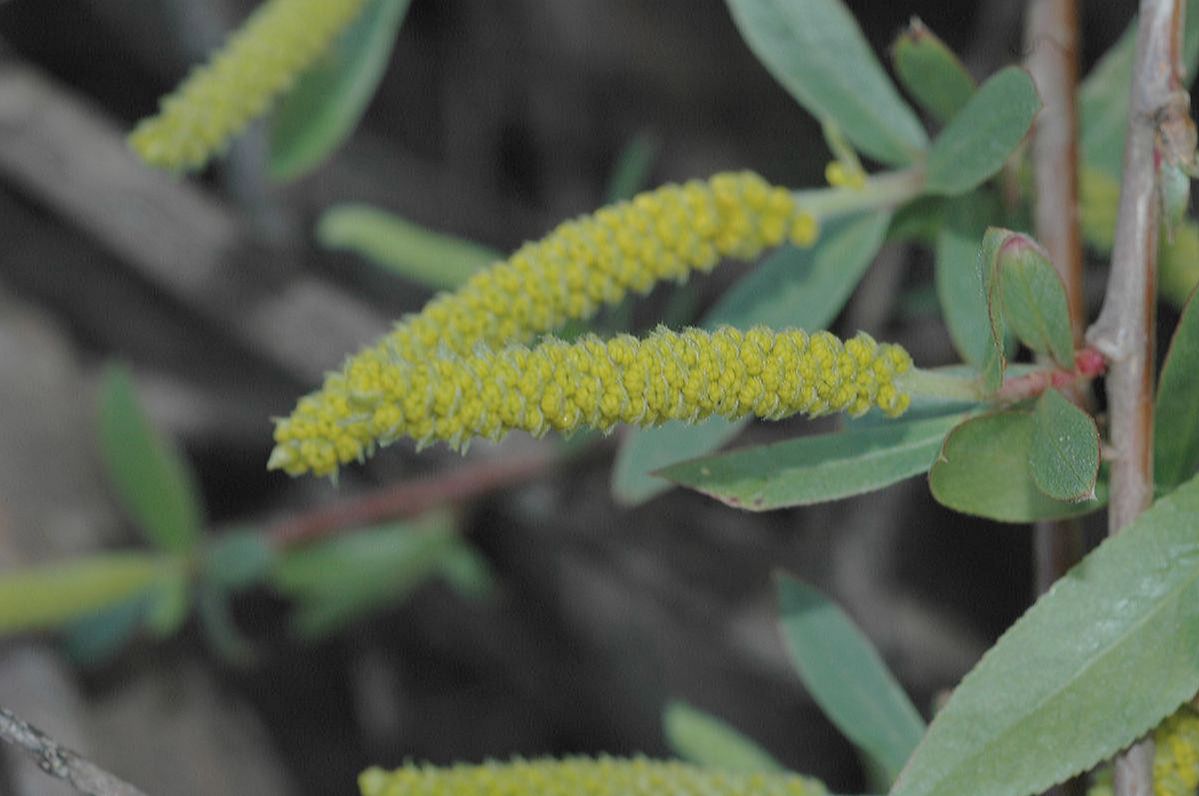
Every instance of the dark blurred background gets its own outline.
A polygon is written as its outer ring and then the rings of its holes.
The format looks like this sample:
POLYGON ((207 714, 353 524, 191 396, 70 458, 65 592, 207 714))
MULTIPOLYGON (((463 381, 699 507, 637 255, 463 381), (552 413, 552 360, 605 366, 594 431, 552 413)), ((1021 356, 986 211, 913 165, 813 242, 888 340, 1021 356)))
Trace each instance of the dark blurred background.
MULTIPOLYGON (((268 522, 420 473, 445 472, 463 464, 457 454, 396 448, 331 484, 266 473, 270 423, 345 355, 424 302, 429 293, 348 255, 322 251, 311 242, 315 218, 335 201, 364 201, 505 251, 600 203, 621 150, 639 134, 657 145, 650 184, 750 167, 780 185, 819 185, 828 156, 817 126, 753 59, 718 0, 414 0, 381 88, 353 139, 316 174, 283 188, 264 179, 265 136, 258 127, 201 177, 185 180, 150 174, 125 153, 122 137, 254 4, 235 0, 8 0, 0 4, 0 566, 13 567, 131 543, 135 537, 110 497, 95 458, 95 374, 114 357, 131 363, 143 403, 196 464, 213 526, 268 522)), ((288 605, 262 589, 236 600, 234 620, 261 653, 252 667, 230 666, 191 631, 167 643, 138 642, 98 669, 70 666, 49 637, 0 646, 0 699, 152 793, 349 793, 354 775, 366 765, 596 752, 667 754, 658 717, 666 699, 682 698, 733 723, 794 769, 824 778, 839 793, 866 787, 853 752, 803 693, 777 639, 769 574, 781 566, 817 584, 839 601, 872 637, 926 715, 939 691, 951 687, 1030 600, 1030 530, 964 519, 936 507, 919 478, 864 499, 760 515, 738 513, 695 494, 673 492, 630 510, 609 497, 610 446, 531 482, 458 507, 462 531, 486 556, 497 581, 492 599, 472 602, 437 584, 317 645, 297 642, 283 629, 288 605)), ((1016 0, 849 1, 879 53, 915 14, 957 50, 978 78, 1022 56, 1022 4, 1016 0)), ((915 246, 888 246, 835 327, 903 341, 921 364, 944 364, 954 357, 938 318, 901 299, 928 287, 930 253, 915 246)), ((1132 3, 1084 2, 1085 63, 1091 63, 1126 26, 1132 3)), ((53 785, 11 763, 0 793, 54 793, 53 785)), ((731 264, 696 282, 697 311, 746 269, 731 264)), ((633 307, 638 329, 656 324, 671 293, 661 288, 633 307)), ((755 425, 742 440, 764 441, 809 425, 755 425)), ((482 446, 469 458, 502 457, 533 443, 515 440, 499 449, 482 446)))

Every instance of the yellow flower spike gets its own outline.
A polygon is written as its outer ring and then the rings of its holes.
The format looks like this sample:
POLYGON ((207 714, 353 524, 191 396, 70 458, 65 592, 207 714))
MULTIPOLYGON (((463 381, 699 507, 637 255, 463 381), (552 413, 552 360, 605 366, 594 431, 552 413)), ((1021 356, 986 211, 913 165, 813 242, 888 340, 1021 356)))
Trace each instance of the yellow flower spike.
POLYGON ((203 67, 197 67, 177 89, 161 101, 158 115, 142 120, 129 136, 130 145, 148 164, 173 171, 198 170, 248 124, 267 111, 274 100, 291 87, 300 75, 328 50, 335 38, 354 21, 365 5, 365 0, 266 0, 203 67))
POLYGON ((303 418, 280 422, 270 466, 292 473, 311 471, 322 476, 355 459, 375 441, 386 443, 407 435, 422 444, 440 440, 456 447, 476 437, 497 438, 517 429, 538 435, 550 430, 567 433, 586 428, 608 431, 621 421, 653 426, 672 420, 693 421, 717 414, 733 419, 751 414, 769 418, 843 411, 860 414, 875 406, 894 416, 907 408, 907 394, 895 386, 895 378, 910 368, 910 356, 894 345, 878 343, 864 333, 845 343, 825 331, 810 336, 798 329, 776 332, 760 327, 744 332, 724 326, 712 332, 690 328, 680 333, 661 328, 642 341, 624 334, 608 341, 587 334, 572 344, 549 337, 533 348, 515 345, 496 351, 482 347, 466 357, 448 353, 422 362, 395 361, 387 367, 399 374, 369 401, 362 399, 349 417, 326 416, 324 424, 310 424, 303 418))
POLYGON ((411 764, 391 772, 376 768, 367 769, 358 777, 361 796, 496 796, 500 794, 520 794, 524 796, 557 796, 561 794, 584 794, 588 796, 660 796, 664 794, 719 796, 823 796, 828 792, 820 781, 798 775, 777 773, 743 773, 704 768, 682 762, 651 760, 643 757, 619 758, 603 756, 597 758, 575 757, 556 759, 515 760, 507 763, 486 762, 480 765, 461 764, 444 768, 411 764))
MULTIPOLYGON (((781 244, 783 229, 798 245, 811 246, 819 232, 815 217, 798 207, 789 191, 773 187, 751 171, 718 175, 707 181, 692 180, 682 186, 668 185, 562 225, 541 241, 523 245, 514 255, 475 275, 458 291, 437 296, 419 313, 408 317, 381 341, 348 360, 341 372, 328 375, 321 389, 300 402, 291 416, 276 423, 277 448, 268 466, 296 475, 315 470, 295 453, 306 438, 330 442, 311 432, 311 422, 330 413, 329 406, 345 393, 368 400, 361 413, 365 419, 341 424, 339 434, 364 446, 383 435, 370 418, 374 411, 369 402, 386 393, 410 415, 406 398, 413 369, 396 368, 399 363, 420 363, 445 353, 467 358, 479 344, 495 349, 511 343, 524 343, 573 319, 590 317, 603 304, 615 303, 632 291, 644 292, 663 279, 683 281, 691 271, 712 269, 722 254, 750 260, 766 247, 781 244)), ((645 378, 663 390, 647 372, 645 378)), ((336 470, 322 467, 322 475, 336 470)), ((622 414, 636 414, 636 407, 622 414)))
POLYGON ((1199 713, 1189 706, 1184 706, 1164 721, 1154 732, 1156 747, 1153 769, 1154 789, 1155 796, 1193 796, 1199 786, 1199 713))

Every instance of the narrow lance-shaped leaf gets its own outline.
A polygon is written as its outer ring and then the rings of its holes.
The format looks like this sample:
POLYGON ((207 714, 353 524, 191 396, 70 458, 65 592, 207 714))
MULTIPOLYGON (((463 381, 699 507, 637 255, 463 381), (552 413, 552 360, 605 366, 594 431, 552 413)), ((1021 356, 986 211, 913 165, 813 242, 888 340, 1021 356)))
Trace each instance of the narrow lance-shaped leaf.
POLYGON ((952 431, 945 440, 941 453, 929 472, 930 487, 935 500, 954 510, 1003 522, 1021 523, 1079 515, 1099 508, 1106 497, 1104 490, 1097 488, 1097 499, 1083 502, 1065 502, 1052 499, 1037 487, 1032 475, 1030 460, 1035 430, 1035 421, 1032 412, 1013 410, 967 420, 952 431))
POLYGON ((108 474, 124 506, 149 541, 158 546, 174 552, 186 551, 200 538, 203 522, 201 505, 193 471, 174 445, 154 429, 138 402, 133 383, 127 370, 114 366, 106 372, 101 384, 99 430, 101 452, 108 474))
POLYGON ((913 18, 906 30, 901 33, 892 46, 891 53, 895 71, 902 86, 933 118, 942 123, 949 121, 966 105, 978 85, 953 51, 917 18, 913 18))
POLYGON ((1097 427, 1091 416, 1070 401, 1057 390, 1051 389, 1045 392, 1037 402, 1034 414, 1034 430, 1029 462, 1034 484, 1047 495, 1057 500, 1068 501, 1088 500, 1093 496, 1100 465, 1100 442, 1097 427))
POLYGON ((862 34, 851 13, 840 0, 727 0, 732 16, 749 47, 768 70, 800 104, 820 120, 833 122, 859 150, 873 158, 890 165, 907 165, 927 146, 927 136, 912 110, 904 103, 862 34))
POLYGON ((978 246, 987 232, 987 224, 999 210, 993 194, 981 189, 945 204, 945 221, 936 237, 934 252, 934 273, 937 297, 954 347, 965 361, 981 370, 995 347, 987 301, 987 276, 978 246))
MULTIPOLYGON (((838 314, 882 245, 891 216, 886 210, 828 222, 815 246, 807 250, 787 246, 774 253, 728 290, 703 321, 708 328, 725 324, 747 329, 760 324, 779 329, 793 327, 814 330, 825 328, 838 314)), ((651 475, 655 470, 714 451, 735 436, 746 423, 715 417, 696 425, 673 422, 656 428, 632 430, 623 440, 613 470, 612 489, 616 499, 625 504, 639 504, 670 488, 669 481, 651 475)))
POLYGON ((756 743, 723 721, 688 704, 676 701, 668 704, 663 713, 663 727, 667 742, 681 759, 706 767, 746 773, 784 771, 784 767, 756 743))
POLYGON ((0 634, 4 634, 55 627, 65 622, 98 612, 130 597, 174 570, 174 560, 160 554, 138 553, 116 553, 12 571, 0 576, 0 634))
POLYGON ((988 228, 983 238, 979 259, 979 276, 985 298, 986 344, 981 364, 982 384, 985 392, 992 393, 1001 388, 1007 364, 1004 343, 1007 327, 999 292, 999 256, 1005 241, 1014 234, 1008 230, 988 228))
POLYGON ((328 209, 321 217, 316 230, 317 241, 325 248, 352 251, 400 276, 433 288, 455 288, 481 269, 504 258, 498 252, 464 239, 436 232, 372 206, 357 204, 341 204, 328 209))
POLYGON ((926 191, 933 194, 956 195, 972 190, 1001 169, 1004 163, 1028 132, 1041 104, 1030 75, 1021 67, 1008 67, 987 80, 933 142, 929 150, 926 177, 926 191))
POLYGON ((890 796, 1021 796, 1040 792, 1106 759, 1148 731, 1199 689, 1199 495, 1199 478, 1194 478, 1158 502, 1117 535, 1106 540, 1060 580, 995 645, 957 687, 900 776, 890 796))
POLYGON ((924 734, 924 721, 868 639, 840 609, 815 589, 792 577, 780 575, 777 582, 781 629, 789 652, 808 690, 826 715, 846 737, 882 767, 889 780, 895 778, 924 734))
POLYGON ((996 351, 987 298, 987 267, 980 253, 980 246, 989 222, 998 211, 998 203, 989 191, 980 190, 945 203, 945 220, 937 235, 934 249, 935 283, 941 311, 954 346, 965 362, 981 369, 996 351))
POLYGON ((650 172, 660 149, 660 143, 656 138, 646 133, 639 133, 632 138, 621 151, 609 179, 606 195, 609 204, 630 199, 637 193, 643 190, 648 183, 650 172))
POLYGON ((1159 379, 1154 417, 1155 484, 1159 490, 1169 491, 1199 471, 1199 303, 1193 294, 1184 309, 1172 339, 1159 379))
POLYGON ((677 464, 662 471, 660 475, 735 507, 759 511, 834 500, 879 489, 927 471, 940 450, 945 435, 966 416, 959 414, 909 422, 891 422, 858 430, 799 437, 779 443, 733 451, 677 464))
POLYGON ((269 170, 272 178, 283 181, 296 179, 320 165, 352 132, 362 117, 387 67, 398 31, 411 0, 369 0, 358 19, 338 40, 333 49, 320 64, 305 74, 281 102, 272 120, 269 170))
POLYGON ((1073 341, 1068 304, 1064 285, 1043 249, 1028 236, 1010 232, 1004 236, 997 255, 996 265, 1003 303, 1004 320, 1020 340, 1034 352, 1051 356, 1060 367, 1073 367, 1073 341))

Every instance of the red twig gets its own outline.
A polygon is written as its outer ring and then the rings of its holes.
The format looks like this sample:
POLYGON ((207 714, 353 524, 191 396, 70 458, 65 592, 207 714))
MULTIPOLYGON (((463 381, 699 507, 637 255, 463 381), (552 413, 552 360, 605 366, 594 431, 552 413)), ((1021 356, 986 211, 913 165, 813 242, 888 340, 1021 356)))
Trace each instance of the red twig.
MULTIPOLYGON (((1156 299, 1156 260, 1159 223, 1159 170, 1163 162, 1188 162, 1194 153, 1194 128, 1189 117, 1189 98, 1182 88, 1180 52, 1185 4, 1182 0, 1141 0, 1139 26, 1133 70, 1122 185, 1109 281, 1100 317, 1087 333, 1087 339, 1109 359, 1107 390, 1113 453, 1108 532, 1115 534, 1135 519, 1153 500, 1152 457, 1154 334, 1156 299)), ((1139 796, 1152 793, 1153 741, 1148 737, 1116 758, 1114 774, 1114 796, 1139 796)))
POLYGON ((415 516, 437 507, 470 499, 509 485, 526 481, 542 473, 562 457, 550 449, 544 448, 531 453, 467 465, 447 473, 392 485, 368 494, 333 503, 310 512, 278 522, 267 529, 266 536, 275 548, 285 548, 314 541, 344 529, 395 519, 415 516))
POLYGON ((1106 366, 1103 356, 1094 347, 1087 347, 1075 353, 1075 366, 1073 370, 1062 368, 1047 368, 1031 372, 1024 375, 1007 379, 996 394, 996 401, 1005 404, 1014 403, 1038 396, 1048 389, 1069 390, 1094 378, 1103 374, 1106 366))

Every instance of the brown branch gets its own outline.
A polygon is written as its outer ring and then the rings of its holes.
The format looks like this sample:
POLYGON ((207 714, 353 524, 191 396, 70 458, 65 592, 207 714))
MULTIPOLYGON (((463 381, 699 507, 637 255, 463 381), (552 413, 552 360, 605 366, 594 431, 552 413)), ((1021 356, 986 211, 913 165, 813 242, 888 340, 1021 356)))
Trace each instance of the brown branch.
MULTIPOLYGON (((1180 56, 1184 9, 1183 0, 1141 0, 1139 25, 1133 70, 1121 192, 1110 274, 1103 309, 1086 338, 1110 360, 1107 388, 1112 446, 1114 450, 1109 511, 1109 533, 1116 534, 1151 503, 1153 495, 1152 455, 1154 335, 1156 300, 1156 262, 1160 207, 1158 180, 1161 163, 1190 161, 1194 147, 1194 130, 1189 118, 1189 99, 1183 90, 1180 56)), ((1153 741, 1148 737, 1117 757, 1115 764, 1115 796, 1139 796, 1152 793, 1153 741)))
POLYGON ((540 448, 530 453, 467 465, 450 472, 418 480, 401 482, 371 493, 331 504, 314 511, 276 523, 265 531, 271 545, 279 549, 312 542, 342 530, 387 520, 416 516, 437 507, 474 498, 503 487, 529 480, 544 472, 553 464, 563 459, 551 448, 540 448))
POLYGON ((92 796, 145 796, 143 791, 105 771, 77 753, 63 746, 54 739, 21 719, 7 709, 0 708, 0 738, 24 751, 46 774, 65 781, 82 793, 92 796))
POLYGON ((1078 80, 1078 35, 1079 17, 1077 0, 1029 0, 1027 35, 1030 52, 1028 65, 1043 103, 1042 111, 1038 114, 1031 148, 1034 170, 1034 225, 1036 238, 1046 249, 1066 288, 1071 324, 1077 348, 1082 343, 1086 322, 1083 295, 1083 261, 1078 205, 1078 123, 1075 97, 1078 80))
MULTIPOLYGON (((1075 99, 1078 81, 1079 8, 1077 0, 1030 0, 1027 8, 1026 39, 1030 54, 1027 63, 1044 106, 1037 118, 1031 148, 1034 176, 1034 229, 1036 238, 1045 248, 1064 285, 1075 347, 1082 345, 1086 322, 1083 285, 1083 264, 1078 195, 1078 117, 1075 99)), ((1034 583, 1037 594, 1044 593, 1082 557, 1084 550, 1082 531, 1076 519, 1046 520, 1035 523, 1033 531, 1034 583)), ((1066 393, 1081 407, 1089 404, 1089 391, 1083 383, 1075 383, 1066 393)), ((1071 782, 1049 792, 1063 794, 1080 790, 1080 782, 1071 782)))

